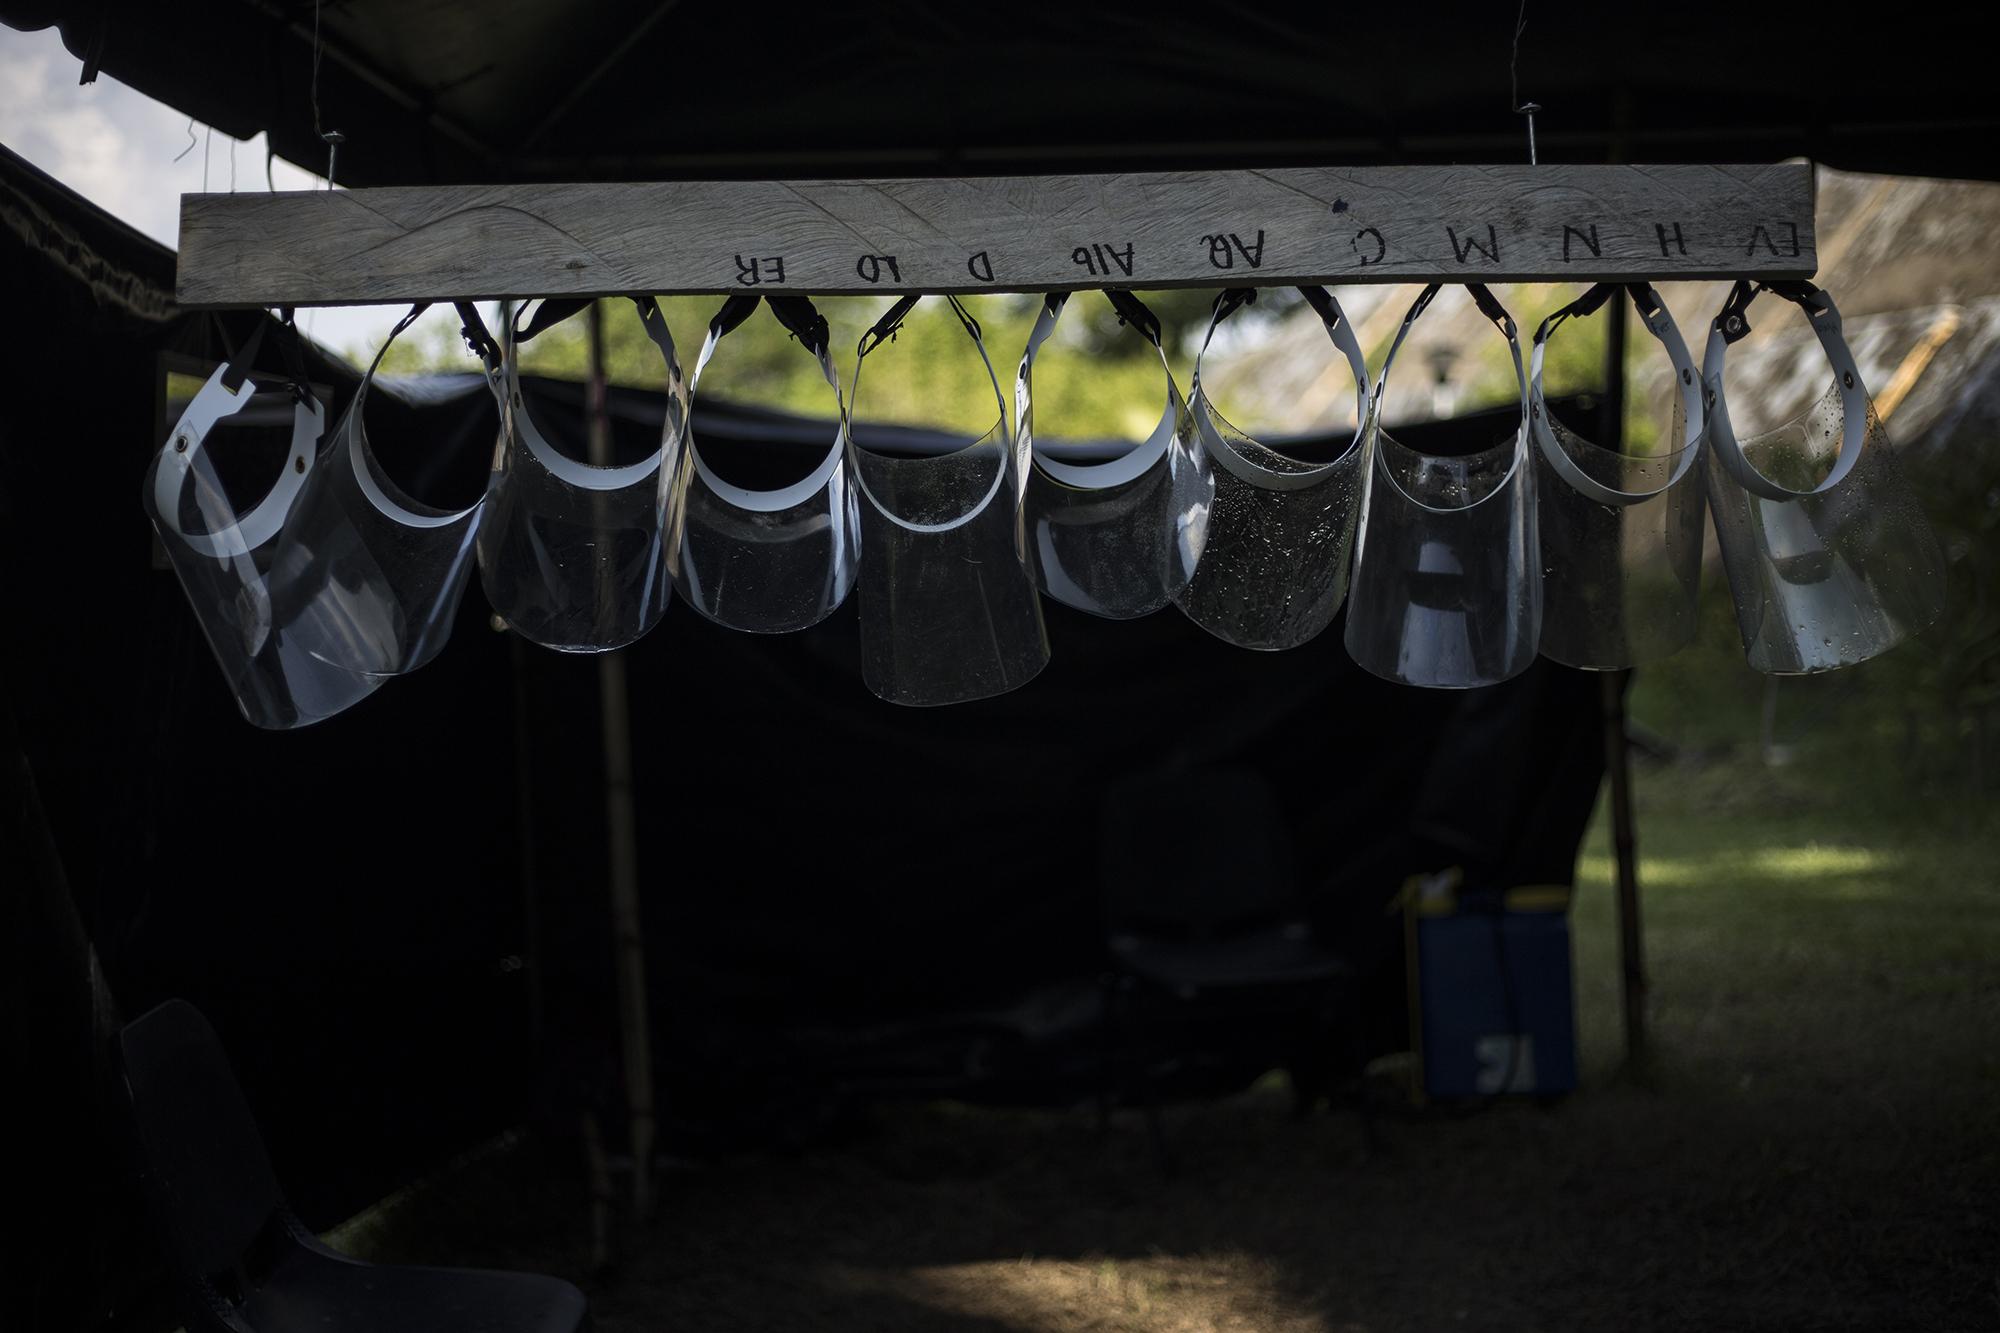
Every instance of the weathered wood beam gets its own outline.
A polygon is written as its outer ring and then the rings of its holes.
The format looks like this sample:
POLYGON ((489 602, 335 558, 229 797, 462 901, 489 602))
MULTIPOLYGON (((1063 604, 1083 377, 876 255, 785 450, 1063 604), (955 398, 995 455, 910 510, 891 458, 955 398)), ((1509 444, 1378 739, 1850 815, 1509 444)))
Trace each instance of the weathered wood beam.
POLYGON ((687 294, 780 289, 809 293, 969 292, 1403 281, 1539 281, 1811 277, 1816 268, 1812 171, 1803 163, 1759 166, 1485 166, 1286 169, 1016 177, 389 188, 330 192, 183 196, 177 297, 185 306, 324 305, 621 293, 687 294))

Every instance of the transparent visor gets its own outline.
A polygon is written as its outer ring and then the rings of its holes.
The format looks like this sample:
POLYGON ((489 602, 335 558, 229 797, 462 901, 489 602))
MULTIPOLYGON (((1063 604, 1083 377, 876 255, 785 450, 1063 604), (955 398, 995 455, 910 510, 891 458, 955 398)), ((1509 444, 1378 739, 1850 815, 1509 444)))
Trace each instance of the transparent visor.
POLYGON ((1176 552, 1189 577, 1173 597, 1192 622, 1229 643, 1258 650, 1284 650, 1307 642, 1328 627, 1347 595, 1350 563, 1362 485, 1364 409, 1369 397, 1365 363, 1350 321, 1330 294, 1319 288, 1300 288, 1353 375, 1357 418, 1354 436, 1332 461, 1310 462, 1291 456, 1236 429, 1215 409, 1202 385, 1202 362, 1218 327, 1236 310, 1256 298, 1251 289, 1231 289, 1218 296, 1197 360, 1190 407, 1201 463, 1213 487, 1206 506, 1194 505, 1176 532, 1176 552))
MULTIPOLYGON (((370 694, 380 681, 338 668, 309 652, 290 636, 274 603, 271 574, 281 526, 311 471, 324 422, 323 407, 300 385, 266 392, 228 364, 215 371, 189 404, 148 470, 142 500, 235 700, 248 722, 270 730, 294 729, 339 713, 370 694)), ((263 328, 237 360, 248 368, 263 328)))
POLYGON ((402 675, 431 661, 447 642, 473 562, 472 550, 481 503, 453 511, 414 500, 388 475, 369 444, 365 412, 374 379, 388 347, 427 308, 419 304, 392 329, 311 472, 280 534, 272 581, 291 635, 313 655, 346 670, 377 676, 402 675))
POLYGON ((1346 648, 1355 662, 1372 673, 1401 683, 1434 688, 1468 688, 1498 683, 1526 669, 1536 656, 1541 620, 1541 572, 1533 472, 1528 462, 1528 389, 1513 321, 1484 287, 1467 286, 1475 304, 1506 338, 1521 396, 1520 424, 1488 448, 1458 457, 1426 454, 1404 447, 1380 425, 1388 382, 1398 349, 1440 288, 1434 283, 1415 301, 1385 359, 1370 409, 1368 481, 1345 632, 1346 648))
POLYGON ((1670 314, 1649 285, 1599 285, 1543 322, 1534 339, 1530 377, 1540 547, 1544 577, 1540 653, 1556 661, 1583 669, 1620 669, 1665 658, 1694 637, 1701 571, 1704 509, 1701 387, 1691 357, 1670 314), (1665 352, 1670 372, 1670 421, 1665 429, 1622 431, 1618 448, 1594 442, 1569 427, 1551 412, 1543 387, 1544 355, 1564 322, 1593 313, 1610 301, 1611 318, 1622 318, 1621 291, 1631 298, 1643 325, 1665 352))
MULTIPOLYGON (((772 297, 768 307, 816 361, 827 384, 836 418, 826 425, 826 444, 802 459, 798 448, 768 434, 709 440, 706 453, 692 428, 664 473, 668 566, 683 599, 711 620, 739 630, 769 634, 799 630, 819 622, 840 606, 853 584, 859 557, 857 505, 849 483, 838 416, 841 406, 839 381, 828 354, 826 322, 804 297, 772 297)), ((754 311, 760 302, 756 296, 734 296, 713 319, 690 383, 690 404, 721 339, 754 311)))
POLYGON ((1054 331, 1069 294, 1049 294, 1030 336, 1016 384, 1016 426, 1031 461, 1022 504, 1028 566, 1041 590, 1062 603, 1106 618, 1129 619, 1160 610, 1185 584, 1194 562, 1186 558, 1188 532, 1206 518, 1214 487, 1192 438, 1192 419, 1169 369, 1156 316, 1128 292, 1106 292, 1121 321, 1150 342, 1161 363, 1165 402, 1158 424, 1143 442, 1107 446, 1060 439, 1060 423, 1048 439, 1038 435, 1031 374, 1040 349, 1054 331))
POLYGON ((1852 665, 1879 655, 1935 621, 1943 610, 1945 578, 1941 547, 1898 465, 1895 448, 1880 424, 1841 331, 1840 316, 1829 296, 1808 284, 1772 284, 1767 288, 1802 306, 1831 364, 1834 380, 1824 395, 1797 417, 1769 431, 1739 439, 1730 420, 1724 373, 1728 345, 1748 331, 1743 313, 1756 293, 1741 283, 1712 326, 1702 373, 1709 395, 1708 430, 1715 465, 1708 470, 1708 494, 1748 663, 1769 674, 1805 674, 1852 665))
POLYGON ((686 427, 687 393, 665 318, 652 298, 633 296, 643 327, 664 360, 668 411, 656 446, 639 425, 585 403, 581 412, 538 421, 523 398, 518 366, 519 345, 581 310, 588 301, 542 301, 528 324, 514 328, 496 367, 502 391, 502 432, 475 544, 483 587, 491 607, 511 629, 533 642, 564 652, 598 652, 618 648, 641 637, 656 624, 670 600, 661 499, 663 460, 680 446, 686 427), (620 446, 633 446, 636 460, 619 463, 620 446))
POLYGON ((861 368, 868 355, 890 339, 918 298, 900 299, 860 341, 850 417, 845 423, 850 465, 859 491, 861 533, 859 611, 863 678, 872 691, 891 703, 934 706, 989 697, 1020 687, 1038 674, 1050 656, 1038 595, 1020 554, 1020 506, 1026 459, 1007 420, 1005 405, 977 324, 955 298, 945 298, 969 335, 992 382, 997 423, 981 437, 942 453, 890 452, 886 435, 877 439, 858 420, 861 408, 861 368))

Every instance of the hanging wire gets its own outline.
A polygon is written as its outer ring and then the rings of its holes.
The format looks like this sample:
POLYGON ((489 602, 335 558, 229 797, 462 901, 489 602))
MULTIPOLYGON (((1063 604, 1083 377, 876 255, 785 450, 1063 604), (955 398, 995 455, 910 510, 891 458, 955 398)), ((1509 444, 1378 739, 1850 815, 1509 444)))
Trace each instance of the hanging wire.
POLYGON ((319 95, 319 81, 322 49, 321 38, 321 0, 315 0, 310 90, 311 108, 315 135, 323 137, 321 123, 319 95))
POLYGON ((198 140, 194 130, 195 124, 194 118, 190 117, 187 128, 188 142, 187 146, 171 160, 176 163, 187 157, 197 145, 198 140))
POLYGON ((204 126, 203 151, 203 193, 207 193, 209 189, 209 177, 210 151, 212 146, 213 128, 204 126))
POLYGON ((237 187, 236 151, 237 142, 232 136, 227 136, 229 155, 230 176, 229 193, 235 194, 237 187))
POLYGON ((1542 108, 1537 103, 1520 101, 1518 71, 1521 38, 1526 26, 1527 0, 1520 0, 1516 24, 1513 35, 1512 52, 1510 63, 1510 104, 1515 112, 1526 118, 1530 165, 1538 165, 1538 156, 1535 138, 1534 117, 1542 108))
POLYGON ((326 174, 327 187, 330 192, 334 187, 338 146, 345 142, 345 135, 339 130, 326 130, 322 128, 319 94, 319 80, 323 49, 321 34, 322 0, 314 0, 314 20, 310 94, 315 136, 328 145, 328 158, 326 174))

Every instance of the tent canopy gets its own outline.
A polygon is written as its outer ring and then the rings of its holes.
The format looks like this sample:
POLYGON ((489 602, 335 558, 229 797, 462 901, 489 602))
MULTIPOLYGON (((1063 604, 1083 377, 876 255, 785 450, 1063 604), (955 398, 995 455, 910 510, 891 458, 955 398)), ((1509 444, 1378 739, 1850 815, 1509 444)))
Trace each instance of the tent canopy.
MULTIPOLYGON (((583 6, 538 0, 202 0, 168 6, 121 0, 0 0, 0 21, 25 29, 55 25, 83 63, 241 138, 267 129, 280 156, 324 171, 313 101, 314 23, 320 28, 318 127, 345 135, 337 173, 347 185, 995 173, 1325 163, 1520 161, 1526 149, 1512 80, 1517 7, 1501 2, 1474 14, 1431 7, 1164 5, 1138 0, 974 10, 937 0, 801 7, 694 0, 610 0, 583 6)), ((2000 115, 1985 92, 1989 51, 1961 10, 1932 22, 1873 22, 1864 33, 1840 17, 1701 0, 1670 8, 1529 1, 1518 43, 1518 98, 1542 104, 1537 133, 1543 161, 1757 162, 1802 155, 1853 170, 2000 179, 1991 143, 2000 115)))

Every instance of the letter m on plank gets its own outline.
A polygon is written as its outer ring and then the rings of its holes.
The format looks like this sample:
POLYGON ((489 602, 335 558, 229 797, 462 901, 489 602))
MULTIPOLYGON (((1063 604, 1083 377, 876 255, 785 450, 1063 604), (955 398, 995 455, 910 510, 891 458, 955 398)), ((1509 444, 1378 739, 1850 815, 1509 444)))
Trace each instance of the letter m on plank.
POLYGON ((1470 263, 1472 255, 1477 254, 1487 263, 1495 264, 1499 262, 1500 252, 1494 227, 1489 224, 1485 229, 1486 235, 1484 243, 1471 230, 1462 242, 1454 228, 1447 227, 1447 233, 1457 261, 1461 264, 1470 263))

